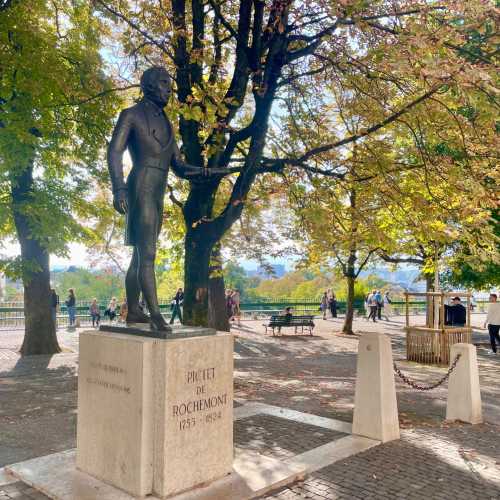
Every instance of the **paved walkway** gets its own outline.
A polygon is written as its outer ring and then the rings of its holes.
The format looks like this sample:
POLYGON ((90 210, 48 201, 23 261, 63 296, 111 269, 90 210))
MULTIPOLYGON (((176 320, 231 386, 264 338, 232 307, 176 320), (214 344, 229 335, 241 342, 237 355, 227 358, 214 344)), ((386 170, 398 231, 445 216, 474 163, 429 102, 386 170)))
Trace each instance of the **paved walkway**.
MULTIPOLYGON (((402 437, 400 441, 385 444, 325 468, 311 475, 306 481, 274 493, 266 498, 294 499, 299 498, 421 498, 500 499, 500 357, 488 356, 486 347, 478 347, 485 425, 445 424, 446 386, 431 392, 420 393, 396 381, 402 437)), ((340 335, 341 320, 319 320, 313 337, 286 335, 279 337, 264 334, 262 321, 243 322, 241 328, 235 328, 235 397, 251 402, 263 402, 340 420, 352 421, 356 357, 358 338, 340 335)), ((51 357, 43 356, 21 359, 15 352, 21 344, 21 332, 0 332, 0 466, 74 447, 76 420, 76 380, 78 340, 76 334, 62 331, 58 335, 67 352, 51 357)), ((383 331, 391 336, 396 362, 412 377, 428 383, 441 377, 446 369, 404 362, 404 337, 402 333, 402 318, 394 318, 389 322, 369 323, 362 319, 355 320, 355 331, 359 334, 369 331, 383 331)), ((260 423, 258 440, 265 443, 264 452, 286 457, 297 449, 306 449, 311 444, 291 424, 281 427, 271 419, 263 419, 260 423)), ((41 498, 21 483, 0 488, 0 500, 11 498, 41 498)), ((486 343, 487 335, 480 331, 474 338, 486 343)), ((474 315, 474 323, 481 324, 483 317, 474 315)), ((252 437, 242 434, 242 440, 252 437)))

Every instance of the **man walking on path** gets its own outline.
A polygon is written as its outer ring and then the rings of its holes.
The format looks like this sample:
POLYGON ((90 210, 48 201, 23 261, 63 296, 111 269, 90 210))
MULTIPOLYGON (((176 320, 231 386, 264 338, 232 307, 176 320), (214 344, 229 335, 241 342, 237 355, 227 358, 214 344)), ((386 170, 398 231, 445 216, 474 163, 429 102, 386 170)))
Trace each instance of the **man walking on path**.
POLYGON ((376 290, 373 290, 371 294, 368 296, 367 301, 367 305, 369 308, 369 315, 367 319, 368 322, 372 318, 374 323, 375 321, 376 323, 377 307, 376 294, 376 290))
POLYGON ((178 316, 180 322, 182 325, 182 313, 181 308, 183 301, 184 296, 183 289, 179 288, 173 300, 172 301, 172 313, 170 321, 170 324, 173 324, 176 316, 178 316))
POLYGON ((499 333, 500 329, 500 304, 497 300, 497 295, 493 293, 489 296, 490 303, 488 309, 487 316, 484 325, 484 327, 488 326, 492 351, 492 354, 496 354, 497 350, 496 341, 500 346, 500 337, 499 333))
POLYGON ((378 289, 375 294, 375 298, 377 309, 377 317, 380 321, 382 318, 382 308, 384 307, 383 298, 381 293, 378 289))

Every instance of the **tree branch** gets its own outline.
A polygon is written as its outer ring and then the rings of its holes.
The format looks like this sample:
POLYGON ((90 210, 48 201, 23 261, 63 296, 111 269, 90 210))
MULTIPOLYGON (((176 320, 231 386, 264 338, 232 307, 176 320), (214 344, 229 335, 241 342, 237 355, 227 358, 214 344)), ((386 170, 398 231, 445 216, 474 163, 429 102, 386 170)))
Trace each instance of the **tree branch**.
POLYGON ((209 0, 209 2, 214 11, 215 14, 217 18, 220 22, 226 29, 231 35, 233 37, 238 40, 238 34, 235 30, 227 20, 222 14, 220 8, 217 4, 215 0, 209 0))
POLYGON ((379 256, 386 262, 398 264, 399 263, 410 263, 415 264, 420 266, 420 265, 424 264, 424 260, 413 257, 404 258, 402 257, 392 257, 383 251, 379 253, 379 256))
POLYGON ((126 23, 130 27, 140 34, 158 48, 166 55, 173 60, 174 58, 172 54, 168 50, 164 43, 158 41, 154 37, 144 30, 133 21, 126 16, 120 12, 114 9, 108 5, 102 0, 92 0, 114 16, 126 23))
POLYGON ((441 85, 434 87, 430 90, 388 117, 376 124, 368 128, 363 132, 351 135, 341 140, 314 148, 305 153, 299 159, 286 159, 285 161, 293 164, 294 161, 303 162, 316 155, 356 141, 373 133, 379 130, 393 122, 419 104, 437 92, 441 87, 441 85))
POLYGON ((369 251, 366 257, 363 261, 358 267, 358 271, 355 274, 355 278, 359 278, 358 277, 360 273, 366 265, 373 254, 379 250, 378 246, 377 248, 373 249, 369 251))

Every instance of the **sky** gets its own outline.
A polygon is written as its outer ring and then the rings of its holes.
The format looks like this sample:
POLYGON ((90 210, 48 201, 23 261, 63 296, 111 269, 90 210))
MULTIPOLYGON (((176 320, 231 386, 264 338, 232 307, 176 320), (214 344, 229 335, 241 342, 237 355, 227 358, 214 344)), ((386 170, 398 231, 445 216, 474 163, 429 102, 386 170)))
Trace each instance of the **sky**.
MULTIPOLYGON (((50 256, 50 269, 65 267, 74 266, 87 268, 91 266, 91 261, 88 256, 86 247, 82 244, 78 243, 70 243, 68 249, 69 247, 68 257, 59 257, 55 255, 50 256)), ((6 243, 0 251, 0 256, 13 257, 20 254, 19 245, 16 243, 6 243)), ((253 270, 258 268, 260 264, 257 261, 245 259, 239 259, 239 264, 248 270, 253 270)), ((271 264, 284 264, 287 270, 289 270, 293 267, 293 263, 291 260, 283 259, 273 259, 268 259, 271 264)))

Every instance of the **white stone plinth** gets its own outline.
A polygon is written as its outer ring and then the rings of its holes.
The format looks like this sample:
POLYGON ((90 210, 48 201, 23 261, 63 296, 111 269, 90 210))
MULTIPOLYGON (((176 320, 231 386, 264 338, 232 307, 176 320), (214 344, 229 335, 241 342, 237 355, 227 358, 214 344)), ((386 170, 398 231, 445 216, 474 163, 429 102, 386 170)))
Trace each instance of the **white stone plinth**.
POLYGON ((78 469, 136 496, 142 496, 154 493, 160 497, 178 493, 221 477, 231 472, 233 457, 232 421, 233 415, 233 336, 226 333, 179 338, 157 339, 116 333, 91 331, 80 334, 77 458, 78 469))
POLYGON ((451 421, 458 420, 474 424, 482 423, 482 410, 476 347, 470 344, 460 343, 452 345, 450 352, 450 365, 459 353, 461 356, 454 370, 450 376, 448 386, 448 394, 446 419, 451 421))
POLYGON ((77 446, 77 467, 84 472, 137 496, 142 496, 151 492, 153 476, 153 351, 155 340, 143 337, 91 331, 80 334, 79 356, 78 403, 77 446))
POLYGON ((217 479, 231 472, 233 461, 233 337, 229 334, 218 334, 212 336, 194 337, 176 341, 162 341, 161 349, 155 350, 157 371, 164 374, 155 378, 155 427, 154 474, 153 493, 160 497, 165 497, 217 479))
POLYGON ((361 337, 358 348, 357 371, 355 394, 355 403, 352 433, 354 434, 385 442, 400 438, 397 404, 393 368, 392 350, 389 337, 383 334, 373 333, 367 333, 361 337))

